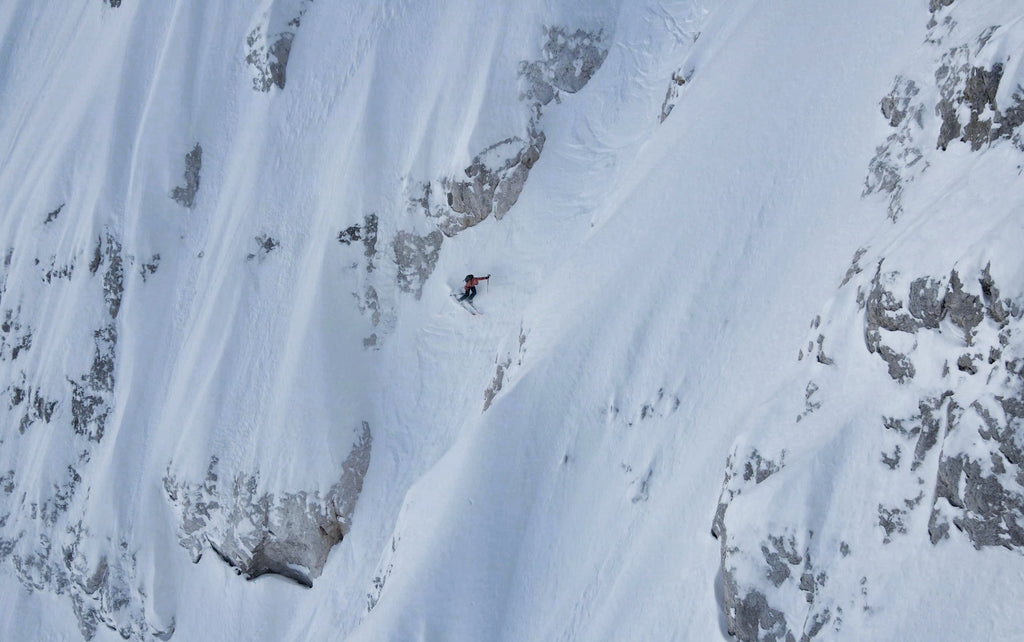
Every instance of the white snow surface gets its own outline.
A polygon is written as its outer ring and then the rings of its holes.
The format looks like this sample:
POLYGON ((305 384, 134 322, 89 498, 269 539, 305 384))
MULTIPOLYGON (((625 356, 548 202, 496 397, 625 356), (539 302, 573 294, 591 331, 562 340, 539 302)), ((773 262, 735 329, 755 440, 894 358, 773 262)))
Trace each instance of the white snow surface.
MULTIPOLYGON (((589 0, 302 2, 133 2, 11 0, 0 5, 0 253, 7 256, 0 315, 13 310, 32 331, 30 348, 0 362, 0 386, 66 391, 95 363, 96 333, 109 319, 103 279, 88 272, 97 241, 116 234, 125 256, 110 413, 98 444, 72 432, 70 404, 57 403, 53 421, 18 430, 24 407, 0 409, 0 541, 16 542, 0 563, 0 640, 82 638, 69 593, 17 566, 47 541, 60 550, 76 521, 87 533, 78 552, 87 560, 129 559, 149 636, 173 626, 173 640, 730 640, 722 604, 721 543, 710 535, 729 455, 748 444, 785 453, 788 477, 776 476, 730 506, 730 532, 768 528, 793 514, 821 540, 848 543, 853 562, 836 562, 830 586, 858 598, 819 640, 1023 640, 1024 560, 1019 549, 974 546, 962 536, 932 545, 924 524, 884 546, 878 521, 878 445, 866 422, 915 411, 914 395, 942 385, 935 378, 912 382, 905 397, 893 396, 883 361, 867 354, 854 291, 839 287, 859 247, 866 279, 880 260, 907 278, 991 269, 1007 297, 1024 293, 1022 154, 1007 140, 975 153, 962 144, 940 154, 924 139, 929 166, 906 187, 901 218, 888 219, 883 195, 862 195, 869 162, 891 131, 878 106, 899 74, 927 79, 944 47, 927 47, 929 3, 676 0, 589 0), (225 474, 258 474, 259 493, 325 492, 336 482, 365 420, 373 436, 370 464, 348 531, 309 590, 272 574, 247 582, 208 549, 196 564, 178 542, 179 516, 165 492, 165 477, 199 484, 214 456, 225 474), (420 184, 462 174, 479 151, 531 128, 519 62, 539 59, 549 26, 599 33, 608 57, 584 88, 543 106, 544 148, 512 210, 445 239, 419 297, 399 289, 390 241, 399 229, 426 236, 434 224, 410 204, 420 184), (256 92, 245 57, 246 35, 302 10, 282 87, 256 92), (800 424, 809 365, 797 359, 817 316, 825 318, 838 369, 814 375, 834 402, 800 424), (367 272, 361 244, 339 244, 338 234, 374 213, 379 221, 376 270, 367 272), (195 144, 202 145, 201 179, 191 208, 170 199, 195 144), (47 523, 33 514, 60 488, 71 464, 81 476, 65 515, 47 523), (467 272, 484 275, 472 317, 449 300, 467 272), (663 124, 658 117, 674 71, 693 71, 663 124), (380 294, 377 322, 362 298, 369 284, 380 294), (46 283, 45 270, 73 264, 73 274, 46 283)), ((1023 82, 1024 11, 1012 0, 961 9, 948 38, 1006 24, 979 59, 1011 51, 1005 75, 1023 82)), ((99 623, 95 640, 122 639, 114 625, 99 623)))

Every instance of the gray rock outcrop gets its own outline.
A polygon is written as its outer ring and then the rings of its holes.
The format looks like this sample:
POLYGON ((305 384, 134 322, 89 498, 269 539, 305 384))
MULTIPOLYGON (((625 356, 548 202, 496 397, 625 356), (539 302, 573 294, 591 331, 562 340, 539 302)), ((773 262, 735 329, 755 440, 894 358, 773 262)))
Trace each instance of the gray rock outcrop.
POLYGON ((283 91, 287 77, 287 67, 294 39, 304 16, 313 0, 273 0, 246 37, 246 52, 245 61, 250 67, 253 73, 252 86, 255 91, 268 92, 275 86, 283 91))
POLYGON ((192 208, 196 194, 200 185, 200 174, 202 163, 202 148, 200 144, 196 143, 192 150, 185 156, 184 185, 175 187, 171 193, 171 198, 184 207, 188 208, 192 208))
POLYGON ((240 574, 251 580, 265 574, 278 574, 309 588, 321 573, 329 552, 350 530, 352 517, 370 461, 372 438, 368 424, 364 421, 357 440, 343 465, 340 480, 325 493, 302 491, 274 494, 259 491, 259 473, 236 472, 229 478, 225 478, 216 457, 211 459, 205 480, 198 482, 181 481, 168 471, 164 479, 164 488, 168 498, 179 512, 179 541, 196 563, 209 548, 240 574))

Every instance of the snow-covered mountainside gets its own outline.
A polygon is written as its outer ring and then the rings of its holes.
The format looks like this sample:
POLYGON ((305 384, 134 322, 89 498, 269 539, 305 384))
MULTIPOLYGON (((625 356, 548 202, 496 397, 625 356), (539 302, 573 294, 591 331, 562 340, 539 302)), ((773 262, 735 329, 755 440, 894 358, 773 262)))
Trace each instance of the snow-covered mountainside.
POLYGON ((698 0, 522 0, 507 2, 248 0, 236 2, 9 1, 0 13, 0 639, 347 640, 1024 640, 1024 197, 1024 10, 1016 0, 825 3, 698 0), (451 300, 467 273, 491 276, 478 286, 476 317, 451 300))

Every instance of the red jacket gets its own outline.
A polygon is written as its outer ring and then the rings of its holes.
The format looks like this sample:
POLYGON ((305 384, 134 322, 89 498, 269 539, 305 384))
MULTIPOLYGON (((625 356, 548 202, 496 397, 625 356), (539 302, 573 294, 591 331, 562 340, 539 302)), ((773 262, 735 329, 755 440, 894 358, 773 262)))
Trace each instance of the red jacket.
POLYGON ((489 275, 485 277, 477 277, 470 280, 465 283, 464 287, 464 291, 468 291, 471 288, 476 286, 480 281, 484 280, 489 279, 489 275))

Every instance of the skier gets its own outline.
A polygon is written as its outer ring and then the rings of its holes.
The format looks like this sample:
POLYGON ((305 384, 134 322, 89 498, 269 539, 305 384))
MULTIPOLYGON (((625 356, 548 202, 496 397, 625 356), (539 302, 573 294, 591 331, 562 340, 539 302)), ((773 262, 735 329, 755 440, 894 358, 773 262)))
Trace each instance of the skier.
POLYGON ((480 281, 489 279, 490 275, 482 277, 475 277, 471 273, 465 277, 464 294, 458 298, 459 302, 467 300, 471 303, 477 292, 476 290, 476 286, 480 281))

